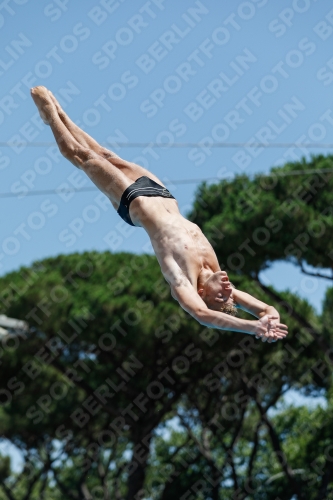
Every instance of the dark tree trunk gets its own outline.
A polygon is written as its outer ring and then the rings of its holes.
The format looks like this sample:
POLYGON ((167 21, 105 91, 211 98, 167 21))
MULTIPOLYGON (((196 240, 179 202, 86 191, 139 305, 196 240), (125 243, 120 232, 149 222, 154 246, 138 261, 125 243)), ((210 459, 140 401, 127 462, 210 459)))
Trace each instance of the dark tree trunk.
POLYGON ((133 449, 137 451, 133 455, 131 460, 129 464, 129 471, 131 472, 128 478, 128 489, 126 497, 126 500, 139 500, 141 497, 139 493, 143 490, 145 479, 147 462, 149 457, 150 449, 150 443, 152 436, 149 430, 148 432, 141 434, 133 439, 133 449))
POLYGON ((318 496, 317 494, 316 500, 325 500, 326 497, 327 499, 327 490, 332 477, 333 477, 333 465, 332 461, 330 464, 327 460, 326 465, 327 465, 326 470, 322 478, 322 481, 320 487, 318 491, 318 496))
MULTIPOLYGON (((128 490, 126 500, 136 500, 136 498, 141 498, 138 494, 143 488, 144 483, 145 479, 145 473, 146 463, 142 464, 139 464, 134 472, 129 476, 128 481, 128 490)), ((130 464, 132 466, 138 463, 132 460, 130 464)))

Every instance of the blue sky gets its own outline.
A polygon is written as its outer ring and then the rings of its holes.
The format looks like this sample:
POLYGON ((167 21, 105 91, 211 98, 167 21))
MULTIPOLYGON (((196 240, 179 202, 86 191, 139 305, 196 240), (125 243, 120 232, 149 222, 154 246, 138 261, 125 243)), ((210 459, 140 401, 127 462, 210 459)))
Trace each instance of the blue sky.
MULTIPOLYGON (((237 143, 251 142, 284 143, 307 142, 316 144, 333 143, 333 15, 332 4, 326 0, 235 1, 155 0, 108 0, 77 2, 66 0, 34 2, 27 0, 10 0, 2 4, 0 12, 1 47, 0 52, 1 95, 0 100, 0 153, 1 193, 11 193, 11 198, 1 198, 0 275, 46 257, 83 250, 149 252, 148 237, 142 229, 126 226, 103 196, 96 190, 64 195, 63 190, 70 187, 92 187, 90 180, 57 154, 50 129, 40 122, 29 93, 30 86, 44 85, 54 92, 71 118, 100 142, 141 143, 159 142, 174 143, 205 142, 206 149, 182 148, 116 147, 116 153, 148 168, 166 182, 175 180, 213 178, 245 173, 267 172, 273 165, 300 158, 305 152, 299 148, 268 148, 264 150, 239 148, 209 148, 209 144, 218 142, 237 143), (61 190, 56 194, 30 195, 32 191, 56 190, 61 190)), ((264 273, 263 279, 280 290, 288 288, 309 300, 319 311, 328 281, 306 277, 290 264, 277 263, 264 273)), ((171 184, 169 188, 178 199, 182 214, 188 212, 193 201, 197 183, 171 184)), ((308 148, 308 153, 329 153, 330 149, 308 148)))

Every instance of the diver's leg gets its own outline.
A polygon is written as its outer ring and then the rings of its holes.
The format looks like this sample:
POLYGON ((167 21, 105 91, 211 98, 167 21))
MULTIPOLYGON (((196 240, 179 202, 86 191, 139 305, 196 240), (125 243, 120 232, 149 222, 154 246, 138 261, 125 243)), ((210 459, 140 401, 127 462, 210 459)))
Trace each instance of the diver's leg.
POLYGON ((73 136, 81 145, 90 149, 106 159, 111 158, 119 157, 114 153, 103 147, 95 140, 88 134, 72 121, 62 108, 60 104, 50 90, 48 91, 57 111, 60 118, 68 130, 73 136))
POLYGON ((152 173, 146 169, 132 162, 127 161, 121 158, 113 152, 102 146, 72 121, 61 107, 54 95, 49 91, 51 99, 55 106, 61 120, 71 134, 78 143, 96 153, 108 161, 114 166, 120 170, 130 179, 134 182, 140 177, 145 176, 164 186, 164 184, 152 173))
POLYGON ((73 136, 60 118, 57 110, 49 94, 48 90, 44 87, 36 87, 31 90, 32 97, 45 123, 49 124, 62 155, 77 167, 84 171, 94 183, 111 201, 114 207, 117 209, 122 195, 125 189, 132 183, 132 179, 126 176, 124 172, 98 154, 92 149, 87 146, 87 141, 84 146, 73 136))

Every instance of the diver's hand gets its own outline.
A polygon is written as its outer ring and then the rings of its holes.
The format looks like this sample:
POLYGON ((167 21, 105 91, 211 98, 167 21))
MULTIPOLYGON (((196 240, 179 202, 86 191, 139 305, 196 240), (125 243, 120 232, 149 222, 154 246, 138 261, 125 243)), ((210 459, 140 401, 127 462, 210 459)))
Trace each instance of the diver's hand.
POLYGON ((285 338, 288 333, 288 329, 287 325, 281 324, 278 316, 269 315, 265 315, 257 321, 254 330, 254 335, 256 339, 260 339, 264 342, 268 342, 270 343, 285 338))
POLYGON ((222 294, 224 301, 228 300, 232 293, 232 289, 233 290, 227 274, 225 271, 222 271, 223 274, 222 275, 221 281, 222 287, 222 294))

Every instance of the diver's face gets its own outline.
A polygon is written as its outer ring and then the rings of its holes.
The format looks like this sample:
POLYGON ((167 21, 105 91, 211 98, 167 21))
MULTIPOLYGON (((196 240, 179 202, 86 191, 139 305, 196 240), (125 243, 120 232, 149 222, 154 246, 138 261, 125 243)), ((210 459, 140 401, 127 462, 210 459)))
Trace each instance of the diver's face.
POLYGON ((220 271, 213 274, 205 283, 203 287, 203 291, 201 295, 209 308, 218 310, 221 308, 221 304, 226 303, 233 304, 232 287, 229 280, 227 273, 224 271, 220 271))

